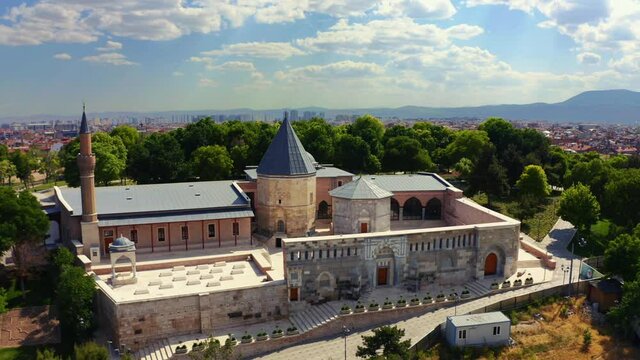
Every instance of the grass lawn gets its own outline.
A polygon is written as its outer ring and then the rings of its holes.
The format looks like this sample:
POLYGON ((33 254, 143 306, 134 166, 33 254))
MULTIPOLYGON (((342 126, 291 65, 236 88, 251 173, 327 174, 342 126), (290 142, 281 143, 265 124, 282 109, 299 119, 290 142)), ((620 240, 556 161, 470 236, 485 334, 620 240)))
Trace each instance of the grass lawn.
POLYGON ((592 321, 590 316, 582 312, 582 305, 586 299, 582 298, 572 299, 570 304, 565 305, 565 300, 561 298, 538 306, 532 305, 525 309, 509 313, 512 320, 511 336, 515 341, 515 345, 511 347, 492 348, 458 349, 450 348, 443 343, 420 354, 419 359, 423 360, 440 359, 567 359, 575 360, 600 359, 640 359, 640 349, 632 344, 615 336, 611 330, 605 325, 597 325, 598 321, 592 321), (591 343, 588 347, 584 345, 584 334, 586 330, 591 334, 591 343), (533 318, 533 314, 541 314, 545 320, 540 321, 533 318), (567 316, 566 309, 570 309, 574 313, 567 316))
POLYGON ((36 353, 39 347, 31 346, 24 346, 17 348, 8 348, 0 349, 0 360, 31 360, 36 359, 36 353))
MULTIPOLYGON (((553 196, 545 199, 533 209, 531 209, 532 216, 522 220, 521 231, 525 233, 537 241, 541 241, 549 232, 559 218, 556 213, 560 196, 553 196)), ((487 196, 481 193, 470 198, 481 205, 486 206, 493 210, 516 219, 519 219, 517 212, 521 206, 515 198, 492 199, 491 205, 489 206, 487 196)))

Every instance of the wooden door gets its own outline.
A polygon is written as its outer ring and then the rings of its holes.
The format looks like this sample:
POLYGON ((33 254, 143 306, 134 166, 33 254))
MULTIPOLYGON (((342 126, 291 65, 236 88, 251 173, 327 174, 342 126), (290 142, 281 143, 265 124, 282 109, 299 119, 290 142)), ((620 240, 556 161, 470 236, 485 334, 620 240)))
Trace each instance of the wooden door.
POLYGON ((360 232, 363 233, 367 233, 368 231, 368 223, 361 223, 360 226, 360 232))
POLYGON ((299 289, 297 288, 291 288, 289 289, 290 301, 298 301, 298 293, 299 289))
POLYGON ((377 271, 377 282, 378 286, 387 285, 388 281, 388 267, 379 267, 377 271))
POLYGON ((496 254, 492 253, 490 253, 485 260, 484 275, 493 275, 497 273, 497 258, 496 254))
POLYGON ((104 249, 105 253, 109 253, 109 245, 113 242, 113 238, 111 237, 107 237, 105 238, 104 239, 104 249))

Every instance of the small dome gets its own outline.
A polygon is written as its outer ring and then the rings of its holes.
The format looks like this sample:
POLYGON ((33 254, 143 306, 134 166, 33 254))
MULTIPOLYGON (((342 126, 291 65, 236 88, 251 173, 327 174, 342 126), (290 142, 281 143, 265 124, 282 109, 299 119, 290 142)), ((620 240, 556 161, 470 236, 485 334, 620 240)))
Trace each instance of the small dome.
POLYGON ((131 240, 121 235, 120 236, 112 242, 109 246, 109 251, 112 252, 135 250, 135 242, 134 244, 131 240))
POLYGON ((311 153, 307 152, 306 153, 306 154, 308 158, 313 164, 317 164, 317 162, 311 153))

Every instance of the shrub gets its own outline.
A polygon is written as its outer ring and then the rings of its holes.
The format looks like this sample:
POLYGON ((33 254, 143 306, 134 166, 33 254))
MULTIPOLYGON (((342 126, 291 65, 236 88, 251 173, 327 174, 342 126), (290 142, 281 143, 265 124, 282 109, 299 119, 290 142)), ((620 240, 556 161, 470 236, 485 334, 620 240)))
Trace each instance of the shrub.
POLYGON ((42 350, 37 350, 36 356, 36 360, 60 360, 60 356, 55 355, 55 353, 52 349, 46 348, 41 351, 42 350))
POLYGON ((108 349, 94 342, 87 342, 81 345, 76 345, 74 351, 76 360, 109 360, 109 354, 108 349))
POLYGON ((588 351, 590 346, 592 342, 592 334, 590 330, 589 329, 585 329, 583 333, 583 351, 588 351))

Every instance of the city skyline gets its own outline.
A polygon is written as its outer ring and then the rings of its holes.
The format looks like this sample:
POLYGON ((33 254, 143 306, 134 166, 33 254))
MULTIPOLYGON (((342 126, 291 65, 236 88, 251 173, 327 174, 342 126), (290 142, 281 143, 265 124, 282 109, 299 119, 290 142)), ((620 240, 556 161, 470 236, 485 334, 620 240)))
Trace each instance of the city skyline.
POLYGON ((318 106, 331 108, 394 107, 406 105, 449 107, 507 103, 559 102, 585 90, 617 88, 637 89, 640 60, 640 1, 595 1, 585 4, 575 1, 432 0, 299 2, 295 1, 244 2, 233 5, 223 1, 165 1, 151 4, 137 0, 84 4, 77 0, 9 1, 0 6, 0 77, 0 117, 41 113, 74 114, 84 99, 90 104, 91 111, 152 111, 245 108, 264 109, 318 106))

